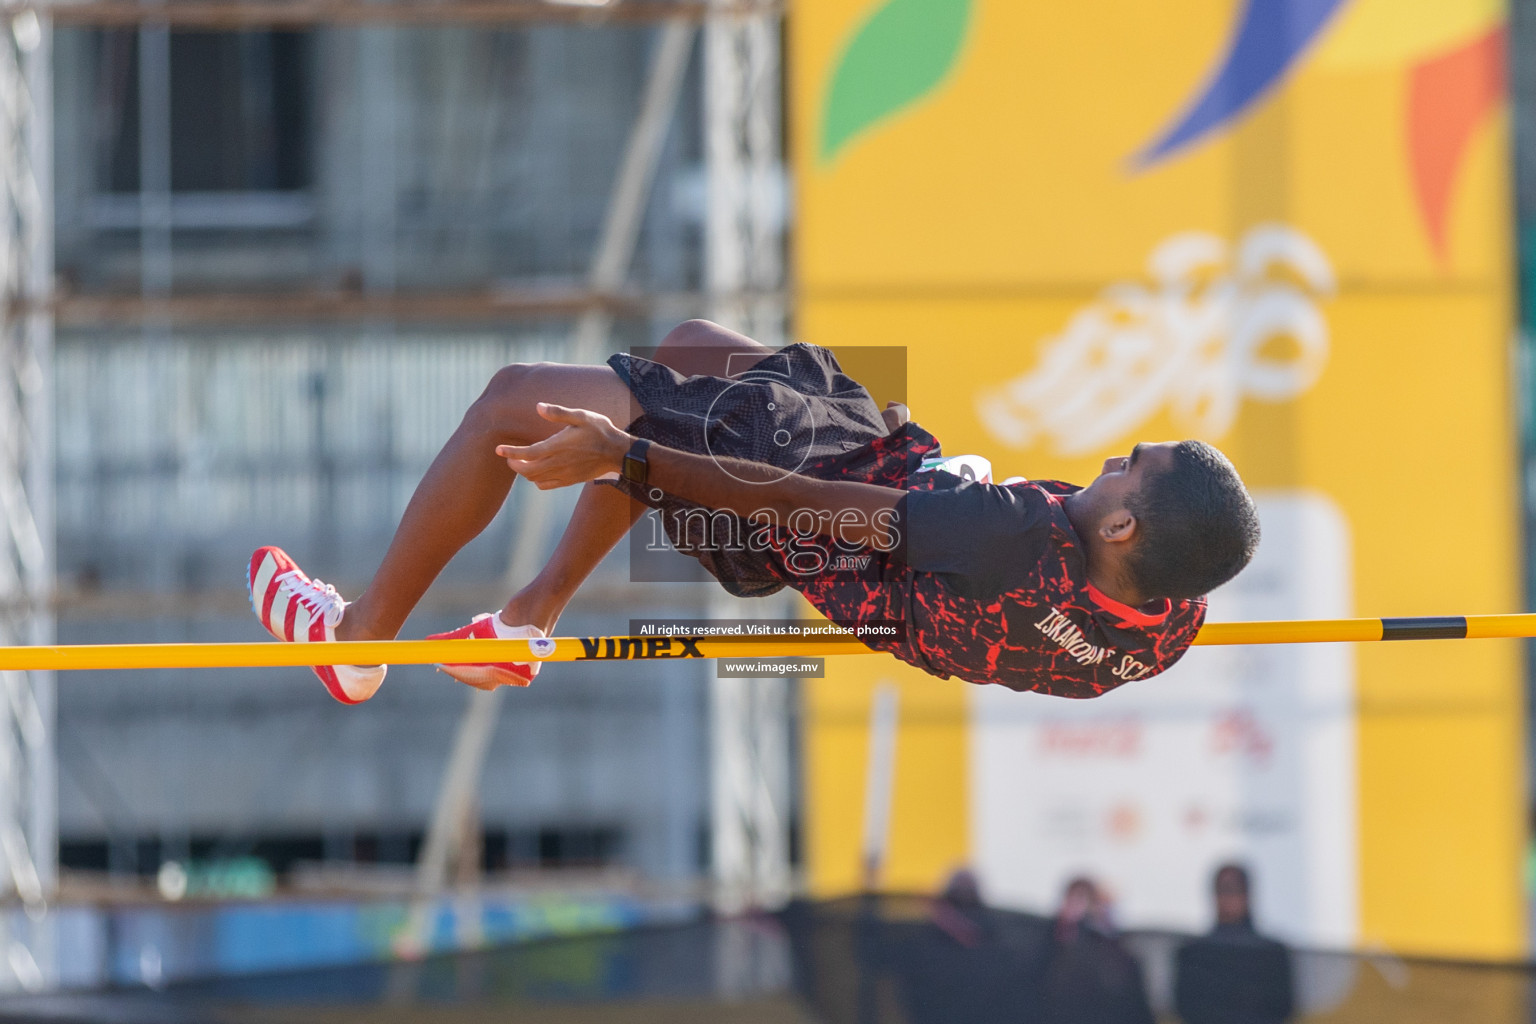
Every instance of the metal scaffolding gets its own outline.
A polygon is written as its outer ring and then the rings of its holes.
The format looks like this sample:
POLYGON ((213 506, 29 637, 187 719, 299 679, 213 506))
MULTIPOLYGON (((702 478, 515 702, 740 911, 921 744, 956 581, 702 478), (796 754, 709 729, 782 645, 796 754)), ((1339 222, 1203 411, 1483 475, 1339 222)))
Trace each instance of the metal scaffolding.
MULTIPOLYGON (((720 3, 704 23, 704 129, 707 167, 706 286, 714 319, 772 346, 785 343, 782 152, 779 131, 779 14, 769 9, 744 10, 737 4, 720 3)), ((710 681, 711 776, 711 856, 717 909, 727 913, 780 903, 790 895, 789 827, 790 777, 789 687, 785 680, 714 680, 710 681)), ((639 114, 588 282, 594 294, 612 294, 622 287, 661 138, 673 107, 693 30, 676 20, 660 34, 651 82, 639 114)), ((495 694, 472 695, 449 763, 418 875, 419 893, 428 900, 443 892, 449 850, 479 781, 479 768, 494 720, 495 694)), ((609 317, 593 308, 579 319, 571 351, 580 362, 592 359, 604 350, 609 317)), ((542 521, 537 515, 521 534, 512 582, 521 583, 536 571, 531 545, 544 548, 542 521)), ((426 904, 418 904, 412 932, 418 946, 424 942, 426 904)), ((743 614, 731 601, 711 600, 716 615, 743 614)))
POLYGON ((780 132, 780 14, 770 10, 742 13, 721 2, 719 11, 705 24, 704 41, 705 151, 708 195, 706 221, 705 283, 715 318, 772 348, 786 342, 786 312, 783 298, 785 193, 780 132))
MULTIPOLYGON (((0 219, 0 341, 4 355, 0 405, 0 511, 6 527, 0 539, 0 637, 7 644, 53 643, 54 623, 50 603, 53 586, 52 318, 50 308, 53 272, 51 177, 51 25, 32 10, 7 16, 0 44, 0 177, 3 181, 3 215, 0 219)), ((5 698, 0 710, 0 895, 20 902, 26 913, 0 912, 0 987, 41 988, 55 977, 48 902, 58 879, 53 679, 50 673, 4 672, 5 698)))
MULTIPOLYGON (((743 12, 739 5, 721 3, 704 24, 704 128, 707 166, 706 283, 713 318, 773 346, 784 344, 782 158, 779 131, 779 15, 766 9, 743 12)), ((789 686, 784 680, 714 680, 710 680, 711 775, 711 855, 717 908, 727 913, 780 903, 790 895, 789 829, 790 779, 789 686)), ((660 34, 652 76, 616 186, 589 283, 595 294, 612 294, 622 287, 661 138, 675 100, 693 30, 678 20, 660 34)), ((429 898, 442 892, 451 837, 469 805, 493 721, 495 694, 473 694, 450 761, 419 871, 419 892, 429 898)), ((579 361, 591 360, 604 349, 609 317, 593 309, 579 319, 571 351, 579 361)), ((520 537, 512 582, 521 583, 537 571, 528 542, 544 548, 542 522, 536 515, 520 537)), ((716 615, 743 614, 733 602, 713 600, 710 607, 716 615)), ((425 908, 418 906, 417 943, 425 928, 425 908)))
MULTIPOLYGON (((721 7, 704 28, 705 151, 707 180, 706 281, 714 319, 776 348, 786 342, 785 306, 780 294, 783 283, 783 179, 780 132, 780 19, 775 13, 726 11, 721 7)), ((710 679, 711 787, 711 854, 717 909, 725 913, 780 904, 790 894, 789 829, 790 781, 789 684, 782 679, 728 680, 710 679)), ((744 614, 721 594, 711 605, 714 615, 744 614)))
MULTIPOLYGON (((690 21, 679 19, 665 23, 658 31, 648 80, 618 173, 589 272, 589 284, 595 294, 610 294, 623 287, 637 246, 641 222, 654 180, 666 134, 674 117, 696 32, 690 21)), ((471 820, 488 747, 504 695, 493 691, 471 692, 440 785, 435 811, 417 865, 416 895, 404 944, 415 951, 427 948, 433 903, 446 890, 450 858, 460 854, 478 822, 471 820)), ((524 506, 506 576, 508 589, 524 585, 536 575, 549 548, 553 511, 551 497, 535 493, 524 506)), ((568 349, 573 362, 594 363, 608 354, 613 317, 599 306, 583 310, 574 327, 568 349)), ((464 936, 464 945, 473 945, 473 936, 464 936)))

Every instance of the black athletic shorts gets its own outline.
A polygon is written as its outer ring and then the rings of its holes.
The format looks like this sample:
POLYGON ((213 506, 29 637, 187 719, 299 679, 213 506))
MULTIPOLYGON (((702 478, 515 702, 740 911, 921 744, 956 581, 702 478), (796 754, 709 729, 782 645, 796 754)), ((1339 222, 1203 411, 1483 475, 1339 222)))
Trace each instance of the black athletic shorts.
MULTIPOLYGON (((607 361, 633 393, 643 412, 628 428, 629 432, 664 446, 699 454, 741 459, 777 467, 788 473, 810 470, 813 475, 835 475, 817 471, 888 433, 879 409, 865 388, 845 375, 830 350, 800 342, 775 352, 734 377, 695 376, 686 378, 657 362, 627 354, 617 354, 607 361)), ((622 479, 611 482, 634 498, 660 511, 672 546, 698 559, 733 596, 765 596, 783 588, 781 575, 773 571, 768 553, 739 550, 740 544, 718 544, 706 516, 683 514, 699 505, 622 479)))

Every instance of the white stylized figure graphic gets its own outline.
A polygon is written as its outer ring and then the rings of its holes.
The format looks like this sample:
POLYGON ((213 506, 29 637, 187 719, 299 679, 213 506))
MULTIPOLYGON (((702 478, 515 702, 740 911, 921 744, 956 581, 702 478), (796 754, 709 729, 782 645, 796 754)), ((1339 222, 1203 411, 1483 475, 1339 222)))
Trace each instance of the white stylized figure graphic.
POLYGON ((1083 455, 1120 441, 1165 407, 1182 430, 1216 440, 1232 428, 1244 397, 1281 402, 1305 392, 1320 376, 1328 355, 1328 326, 1314 299, 1333 293, 1334 279, 1328 260, 1316 245, 1293 228, 1267 224, 1248 231, 1232 254, 1225 240, 1205 233, 1180 234, 1162 243, 1148 259, 1152 284, 1128 283, 1112 286, 1045 345, 1039 367, 982 393, 977 398, 981 421, 1000 441, 1020 449, 1048 444, 1057 455, 1083 455))

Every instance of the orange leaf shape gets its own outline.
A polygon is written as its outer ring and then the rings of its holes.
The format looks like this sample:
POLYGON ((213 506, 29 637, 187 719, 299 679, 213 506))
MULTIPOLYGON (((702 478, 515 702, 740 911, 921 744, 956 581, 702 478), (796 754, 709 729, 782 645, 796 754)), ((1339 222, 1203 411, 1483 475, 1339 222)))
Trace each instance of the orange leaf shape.
POLYGON ((1446 256, 1448 214, 1456 178, 1475 129, 1499 105, 1505 94, 1506 27, 1501 25, 1487 33, 1417 64, 1410 72, 1407 127, 1410 164, 1418 206, 1437 259, 1443 261, 1446 256))

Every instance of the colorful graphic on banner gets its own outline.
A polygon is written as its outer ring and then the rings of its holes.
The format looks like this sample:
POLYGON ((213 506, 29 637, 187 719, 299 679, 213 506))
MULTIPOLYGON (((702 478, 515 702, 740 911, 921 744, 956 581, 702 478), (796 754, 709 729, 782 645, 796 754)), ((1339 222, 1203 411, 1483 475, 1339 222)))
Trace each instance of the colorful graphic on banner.
POLYGON ((1269 92, 1330 21, 1344 0, 1246 0, 1234 35, 1222 61, 1197 98, 1180 117, 1137 157, 1137 164, 1148 166, 1220 129, 1269 92))
MULTIPOLYGON (((1507 30, 1499 6, 1483 0, 1462 4, 1418 4, 1410 8, 1397 0, 1355 0, 1351 17, 1323 59, 1337 66, 1384 64, 1407 59, 1409 80, 1407 111, 1407 149, 1420 213, 1437 255, 1444 256, 1445 221, 1455 179, 1475 129, 1503 101, 1507 30)), ((1246 0, 1233 40, 1218 68, 1187 111, 1134 161, 1145 169, 1226 126, 1272 90, 1322 32, 1331 27, 1335 15, 1349 0, 1246 0)))
POLYGON ((1327 257, 1303 234, 1278 224, 1252 228, 1232 252, 1222 239, 1203 233, 1180 234, 1160 244, 1147 262, 1152 285, 1125 281, 1107 288, 1098 300, 1073 316, 1063 333, 1044 342, 1038 368, 998 386, 981 388, 977 398, 978 414, 994 438, 1012 448, 1044 447, 1061 456, 1078 456, 1128 441, 1158 413, 1167 412, 1179 433, 1216 440, 1228 435, 1246 398, 1277 402, 1293 400, 1316 383, 1328 358, 1329 329, 1315 299, 1332 294, 1335 283, 1327 257))
POLYGON ((942 81, 959 59, 973 0, 887 0, 860 26, 841 55, 829 85, 823 113, 819 156, 824 163, 830 161, 861 132, 924 97, 942 81))

